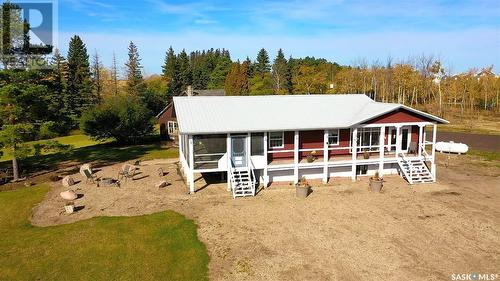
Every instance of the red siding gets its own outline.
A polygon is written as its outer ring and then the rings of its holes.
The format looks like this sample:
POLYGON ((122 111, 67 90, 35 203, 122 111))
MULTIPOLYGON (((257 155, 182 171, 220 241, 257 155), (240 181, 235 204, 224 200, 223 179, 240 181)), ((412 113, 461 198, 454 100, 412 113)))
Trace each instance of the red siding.
POLYGON ((165 124, 169 121, 177 121, 176 117, 175 108, 174 106, 169 106, 166 111, 161 114, 158 119, 160 124, 165 124))
MULTIPOLYGON (((299 131, 299 149, 316 149, 316 156, 323 156, 323 152, 324 130, 317 130, 313 131, 299 131)), ((269 151, 290 150, 294 149, 294 131, 284 132, 284 148, 280 149, 269 149, 269 151)), ((331 146, 333 147, 348 147, 350 143, 350 129, 339 129, 340 136, 339 145, 337 146, 331 146)), ((294 154, 292 150, 292 152, 276 153, 269 154, 268 158, 270 162, 274 159, 294 159, 294 154)), ((346 149, 329 151, 329 155, 349 154, 349 149, 347 148, 346 149)), ((299 155, 300 158, 304 158, 312 152, 300 152, 299 155)))
MULTIPOLYGON (((289 150, 294 150, 294 132, 292 131, 287 131, 285 132, 284 133, 284 147, 279 149, 270 149, 269 147, 269 151, 289 150)), ((268 158, 270 162, 274 159, 292 158, 295 156, 294 155, 293 151, 292 152, 276 153, 269 154, 268 158)))
POLYGON ((433 120, 409 111, 405 109, 400 109, 373 119, 364 123, 369 124, 392 123, 417 122, 424 122, 433 121, 433 120))

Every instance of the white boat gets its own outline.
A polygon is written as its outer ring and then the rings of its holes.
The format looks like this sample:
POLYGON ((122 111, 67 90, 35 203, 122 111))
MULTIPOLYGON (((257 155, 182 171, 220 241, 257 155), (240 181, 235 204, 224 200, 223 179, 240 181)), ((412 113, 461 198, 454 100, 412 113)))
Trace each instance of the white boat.
POLYGON ((467 153, 468 149, 469 149, 467 144, 461 143, 456 143, 452 141, 448 141, 450 142, 437 142, 435 145, 435 149, 440 152, 455 153, 461 154, 466 153, 467 153))

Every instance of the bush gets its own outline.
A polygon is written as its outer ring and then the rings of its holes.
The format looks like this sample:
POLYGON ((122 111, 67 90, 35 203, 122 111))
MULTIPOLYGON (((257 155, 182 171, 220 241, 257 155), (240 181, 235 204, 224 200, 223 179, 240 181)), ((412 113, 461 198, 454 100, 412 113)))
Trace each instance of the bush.
POLYGON ((58 125, 53 121, 47 121, 49 122, 44 122, 40 127, 39 131, 39 135, 40 139, 51 139, 59 136, 58 129, 58 125))
POLYGON ((121 143, 137 143, 145 137, 151 135, 154 130, 154 121, 150 112, 139 99, 132 97, 117 97, 109 100, 103 104, 89 110, 82 115, 80 122, 80 129, 86 134, 97 140, 104 140, 112 138, 121 143))

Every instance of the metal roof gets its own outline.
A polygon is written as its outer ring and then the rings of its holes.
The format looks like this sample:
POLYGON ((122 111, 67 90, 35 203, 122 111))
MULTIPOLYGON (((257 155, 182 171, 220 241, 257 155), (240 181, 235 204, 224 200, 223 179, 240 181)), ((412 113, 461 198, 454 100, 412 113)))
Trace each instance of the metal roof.
POLYGON ((324 95, 279 95, 257 96, 217 96, 205 97, 201 96, 181 97, 174 97, 174 104, 180 133, 185 134, 225 133, 271 131, 304 130, 310 130, 332 128, 344 128, 352 126, 401 108, 414 112, 441 123, 449 123, 445 120, 400 104, 375 102, 364 94, 356 94, 334 95, 326 94, 324 95))

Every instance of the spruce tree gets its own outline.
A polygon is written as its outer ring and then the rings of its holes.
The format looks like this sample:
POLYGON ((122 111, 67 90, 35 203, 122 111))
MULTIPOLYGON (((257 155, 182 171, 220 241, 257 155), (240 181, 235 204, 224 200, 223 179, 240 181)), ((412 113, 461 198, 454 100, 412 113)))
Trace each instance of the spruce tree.
POLYGON ((85 44, 83 42, 79 36, 76 35, 70 39, 67 61, 68 59, 68 98, 65 105, 66 109, 75 119, 81 116, 81 114, 90 104, 92 95, 90 73, 89 62, 89 58, 85 44))
POLYGON ((174 96, 179 96, 182 92, 183 90, 181 80, 182 80, 179 69, 177 60, 176 60, 173 66, 173 71, 171 79, 168 84, 167 93, 167 101, 168 103, 172 102, 174 96))
POLYGON ((282 49, 279 49, 277 56, 273 63, 272 69, 272 73, 274 84, 274 90, 275 94, 282 94, 287 93, 286 84, 287 84, 286 77, 289 74, 287 61, 284 55, 282 49))
POLYGON ((125 64, 126 71, 127 85, 127 91, 129 95, 137 96, 143 93, 145 89, 145 85, 143 79, 142 71, 142 67, 140 61, 138 50, 135 44, 131 41, 128 48, 128 60, 125 64))
POLYGON ((102 73, 102 66, 99 55, 98 54, 96 50, 92 58, 92 65, 91 69, 92 79, 93 93, 94 91, 93 98, 93 102, 94 104, 98 104, 101 102, 102 98, 102 87, 103 87, 101 71, 102 73))
POLYGON ((257 56, 256 63, 254 67, 255 74, 260 75, 263 79, 265 75, 265 74, 269 73, 270 69, 270 64, 269 57, 267 52, 263 47, 259 52, 257 56))
POLYGON ((253 77, 254 71, 254 67, 252 63, 252 62, 248 56, 247 56, 244 62, 242 62, 248 66, 248 78, 249 78, 253 77))
POLYGON ((162 67, 162 73, 164 78, 168 83, 173 78, 175 69, 176 60, 176 56, 172 46, 170 46, 165 56, 164 63, 162 67))
POLYGON ((64 132, 70 129, 70 113, 66 111, 65 104, 68 99, 67 83, 68 79, 68 65, 66 59, 61 54, 59 50, 56 48, 50 62, 51 69, 47 77, 50 82, 49 90, 46 98, 49 115, 47 116, 47 120, 55 121, 59 126, 60 132, 64 132))
POLYGON ((113 51, 111 70, 111 75, 112 91, 115 96, 118 95, 118 73, 116 57, 114 52, 113 51))
POLYGON ((179 55, 177 59, 180 77, 181 79, 180 83, 181 85, 181 89, 184 90, 189 86, 192 85, 192 76, 190 63, 189 58, 185 50, 183 49, 179 55))

